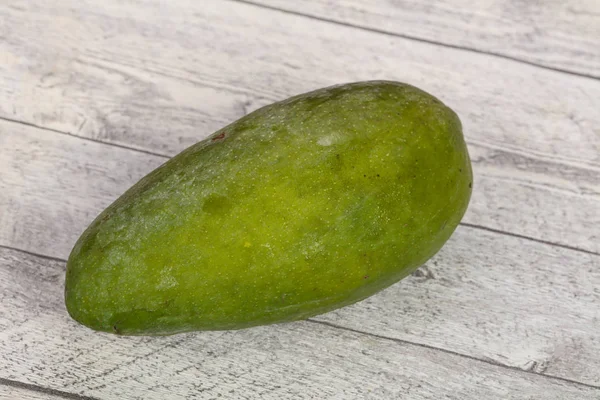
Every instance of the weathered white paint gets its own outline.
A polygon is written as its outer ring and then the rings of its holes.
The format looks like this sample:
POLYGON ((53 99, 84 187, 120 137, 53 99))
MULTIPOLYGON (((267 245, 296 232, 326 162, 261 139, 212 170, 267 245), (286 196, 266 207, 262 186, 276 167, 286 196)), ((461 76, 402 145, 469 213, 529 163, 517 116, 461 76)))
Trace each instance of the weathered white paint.
POLYGON ((0 84, 11 89, 0 92, 0 116, 97 139, 171 155, 259 105, 314 88, 343 81, 386 78, 411 82, 439 96, 460 114, 475 161, 492 164, 478 171, 474 204, 467 222, 598 252, 600 248, 596 226, 600 221, 588 195, 597 196, 600 167, 600 81, 548 71, 501 59, 378 34, 237 3, 180 1, 166 4, 148 0, 129 3, 108 0, 102 8, 75 0, 51 4, 34 0, 15 7, 0 6, 12 41, 0 42, 8 60, 0 77, 0 84), (545 186, 549 199, 545 205, 531 201, 529 192, 516 189, 515 185, 545 186), (518 200, 504 205, 500 200, 516 193, 518 200), (515 181, 514 169, 521 169, 525 181, 515 181), (566 186, 568 195, 564 198, 554 189, 566 186), (488 184, 488 179, 501 178, 502 184, 488 184), (583 206, 567 207, 583 201, 583 206), (25 16, 31 23, 20 23, 25 16))
MULTIPOLYGON (((469 227, 460 227, 454 237, 428 269, 439 279, 412 280, 358 306, 325 316, 324 320, 343 326, 433 346, 523 369, 530 369, 591 384, 600 382, 600 343, 598 313, 593 304, 600 301, 594 287, 600 285, 600 278, 597 273, 600 257, 469 227)), ((97 214, 146 172, 163 162, 164 158, 59 134, 14 123, 0 122, 0 137, 6 138, 0 152, 2 180, 9 190, 0 191, 0 205, 9 211, 0 216, 0 243, 65 259, 78 236, 97 214)), ((524 196, 534 204, 545 204, 557 197, 541 186, 517 188, 507 193, 499 200, 508 205, 524 196)), ((593 211, 586 203, 578 203, 582 211, 593 211)), ((490 182, 491 188, 504 185, 490 182)), ((518 168, 513 177, 519 178, 518 168)))
POLYGON ((166 158, 97 143, 0 120, 0 209, 7 211, 0 213, 0 244, 7 245, 51 256, 66 258, 77 237, 102 209, 107 206, 130 186, 144 175, 164 162, 166 158))
POLYGON ((356 305, 338 310, 315 319, 362 331, 450 350, 509 366, 598 385, 600 381, 600 361, 596 355, 600 353, 600 290, 600 257, 466 227, 459 227, 445 247, 412 277, 356 305))
MULTIPOLYGON (((0 183, 11 190, 0 191, 0 206, 10 211, 0 214, 0 243, 53 256, 65 258, 78 235, 100 211, 140 178, 165 161, 165 157, 155 156, 84 140, 75 137, 43 131, 16 123, 0 121, 0 166, 2 173, 0 183)), ((590 169, 544 161, 532 156, 521 156, 472 144, 470 148, 475 174, 473 198, 464 222, 520 233, 524 231, 535 237, 595 250, 600 246, 598 227, 600 223, 600 174, 590 169)))
POLYGON ((4 18, 5 36, 12 40, 0 42, 5 60, 0 78, 6 90, 2 92, 1 115, 69 132, 172 154, 259 105, 329 84, 366 79, 396 79, 415 84, 437 95, 458 112, 464 122, 468 138, 479 143, 596 166, 600 165, 600 145, 597 141, 600 103, 600 82, 528 66, 506 60, 383 35, 227 1, 199 2, 188 0, 167 3, 151 0, 130 2, 106 1, 101 9, 92 1, 67 0, 54 5, 38 0, 12 6, 0 5, 4 18), (25 17, 31 24, 20 23, 25 17))
POLYGON ((444 44, 517 59, 544 66, 600 78, 600 47, 597 42, 600 37, 600 2, 595 0, 533 1, 511 0, 479 0, 475 3, 469 0, 436 0, 430 1, 408 0, 308 0, 300 1, 278 0, 247 0, 249 2, 362 27, 444 44))
POLYGON ((15 251, 0 249, 0 284, 7 289, 0 293, 2 308, 0 315, 0 371, 10 379, 104 399, 209 399, 216 398, 267 399, 389 399, 408 398, 412 400, 449 398, 465 400, 552 399, 576 400, 597 399, 600 395, 600 389, 498 366, 438 350, 330 327, 312 322, 302 322, 226 332, 203 332, 165 337, 124 337, 92 332, 71 320, 66 313, 62 300, 64 263, 39 258, 15 251))
POLYGON ((47 392, 31 390, 23 387, 17 387, 4 385, 0 383, 0 400, 63 400, 68 397, 62 395, 49 393, 47 392))
MULTIPOLYGON (((0 3, 0 118, 35 124, 46 130, 0 120, 0 244, 64 259, 78 235, 94 216, 135 181, 175 153, 249 111, 290 95, 335 83, 369 79, 392 79, 410 82, 439 96, 461 116, 476 172, 475 191, 465 222, 582 249, 577 251, 462 226, 441 253, 415 275, 362 303, 305 322, 234 332, 201 333, 160 338, 120 338, 88 331, 67 318, 62 299, 64 263, 0 248, 0 378, 78 394, 120 399, 185 398, 251 398, 570 399, 600 399, 600 342, 598 312, 599 257, 585 252, 599 252, 600 81, 534 67, 502 58, 405 39, 230 1, 148 0, 98 2, 67 0, 56 3, 33 1, 0 3)), ((503 3, 510 12, 499 28, 492 15, 501 2, 489 0, 450 12, 448 0, 434 0, 429 11, 406 0, 387 4, 380 1, 358 3, 309 0, 301 12, 390 31, 390 20, 402 21, 409 34, 504 55, 588 75, 597 75, 599 62, 593 1, 530 5, 513 0, 503 3), (501 34, 507 26, 519 36, 534 30, 528 43, 501 34), (456 36, 468 25, 474 34, 468 38, 456 36), (398 7, 408 5, 411 11, 398 16, 398 7)), ((0 383, 0 398, 53 399, 53 395, 0 383)), ((292 10, 297 4, 277 0, 259 0, 263 3, 292 10)))

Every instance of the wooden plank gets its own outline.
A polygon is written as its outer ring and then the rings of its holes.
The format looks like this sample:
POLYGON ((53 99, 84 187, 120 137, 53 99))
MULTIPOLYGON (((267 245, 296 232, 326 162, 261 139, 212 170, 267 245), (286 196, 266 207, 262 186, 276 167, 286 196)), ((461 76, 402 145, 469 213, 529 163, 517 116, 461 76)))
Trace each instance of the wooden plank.
MULTIPOLYGON (((596 304, 600 298, 594 288, 600 285, 598 270, 600 257, 470 227, 461 227, 429 269, 437 279, 417 279, 395 286, 383 295, 353 308, 329 315, 323 321, 451 350, 518 368, 535 370, 588 383, 600 383, 600 329, 596 304)), ((9 211, 0 215, 0 243, 65 259, 77 238, 93 217, 145 172, 163 162, 162 158, 12 123, 0 122, 0 138, 5 138, 0 150, 0 184, 0 208, 9 211)), ((554 192, 539 187, 528 192, 515 186, 514 192, 506 195, 507 201, 531 195, 532 204, 545 204, 554 192)))
POLYGON ((584 165, 600 166, 600 145, 597 140, 600 123, 600 81, 574 77, 480 54, 473 54, 296 16, 244 4, 212 0, 202 3, 186 0, 166 3, 155 0, 120 1, 108 0, 101 9, 91 0, 81 1, 69 0, 50 6, 47 2, 36 0, 17 5, 0 5, 4 18, 4 28, 11 40, 0 41, 4 62, 0 64, 0 81, 7 90, 1 91, 0 116, 89 137, 126 144, 172 155, 226 123, 265 103, 327 85, 348 81, 375 79, 395 79, 415 84, 437 95, 460 114, 469 140, 478 144, 584 165))
MULTIPOLYGON (((133 152, 50 132, 42 132, 23 125, 2 121, 0 125, 0 168, 0 186, 5 188, 0 194, 0 205, 11 211, 0 215, 0 243, 58 257, 66 257, 78 235, 96 215, 142 176, 164 162, 166 158, 133 152), (76 229, 60 230, 51 237, 46 232, 56 231, 55 226, 66 223, 76 229), (47 174, 52 170, 57 180, 47 174)), ((595 210, 600 209, 600 174, 586 168, 549 161, 529 155, 517 155, 504 151, 471 144, 470 148, 473 161, 475 177, 472 201, 464 221, 471 224, 481 225, 596 251, 600 250, 600 240, 597 227, 600 223, 600 215, 595 210)))
POLYGON ((600 300, 600 257, 512 237, 500 235, 466 227, 459 227, 445 247, 412 277, 356 305, 320 316, 315 319, 348 328, 450 350, 509 366, 553 376, 565 377, 592 384, 600 384, 600 336, 598 332, 600 313, 597 306, 600 300))
POLYGON ((99 398, 139 399, 232 398, 261 399, 408 398, 417 400, 447 398, 466 400, 475 399, 597 399, 600 389, 494 365, 438 350, 307 322, 278 325, 239 331, 197 333, 164 337, 120 337, 92 332, 78 325, 68 317, 62 303, 64 263, 0 248, 0 299, 4 307, 0 310, 0 374, 9 379, 19 379, 28 383, 99 398))
POLYGON ((437 0, 425 2, 414 0, 376 0, 372 1, 350 0, 310 0, 299 2, 292 2, 284 0, 240 0, 244 2, 252 3, 325 19, 420 40, 442 43, 449 46, 458 47, 520 60, 537 65, 592 77, 600 78, 600 47, 597 42, 600 35, 600 2, 593 0, 569 0, 557 2, 525 2, 518 0, 491 0, 475 2, 467 0, 437 0))
POLYGON ((99 212, 111 203, 133 183, 164 162, 166 158, 114 147, 4 121, 0 121, 0 211, 0 244, 7 245, 51 256, 66 258, 76 239, 99 212))

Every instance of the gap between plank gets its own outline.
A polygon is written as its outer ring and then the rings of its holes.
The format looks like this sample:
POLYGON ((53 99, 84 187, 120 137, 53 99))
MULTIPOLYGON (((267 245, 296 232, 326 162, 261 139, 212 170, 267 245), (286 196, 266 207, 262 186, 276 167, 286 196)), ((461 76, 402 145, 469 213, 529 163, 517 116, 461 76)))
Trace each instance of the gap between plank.
POLYGON ((490 232, 523 239, 547 245, 566 249, 596 256, 600 256, 600 252, 597 252, 572 246, 535 238, 515 233, 503 231, 498 229, 491 228, 475 224, 460 222, 459 225, 475 229, 478 229, 490 232))
POLYGON ((108 145, 137 152, 143 153, 167 159, 171 158, 171 156, 143 149, 133 147, 112 142, 106 142, 101 140, 88 137, 84 136, 81 136, 67 132, 62 131, 52 128, 45 127, 37 125, 33 123, 23 121, 5 117, 0 115, 0 120, 14 123, 26 126, 48 131, 63 135, 88 141, 101 144, 108 145))
POLYGON ((378 338, 384 340, 392 341, 398 343, 412 345, 431 350, 440 351, 455 356, 466 358, 474 361, 486 363, 497 367, 504 368, 547 378, 557 380, 571 384, 578 385, 594 389, 600 389, 600 386, 585 383, 569 379, 541 373, 495 362, 491 360, 483 359, 449 350, 428 345, 385 336, 359 330, 342 326, 329 322, 311 319, 304 320, 305 321, 355 333, 362 334, 378 338))
POLYGON ((500 53, 482 50, 475 48, 446 43, 405 34, 396 33, 384 30, 341 21, 311 14, 305 14, 301 12, 279 8, 274 6, 259 3, 249 0, 230 0, 228 1, 240 3, 284 13, 291 15, 299 16, 320 21, 371 32, 405 39, 464 51, 496 57, 528 65, 552 71, 595 80, 600 80, 600 76, 563 69, 525 60, 500 53))
MULTIPOLYGON (((70 133, 50 128, 39 126, 31 123, 0 116, 0 120, 1 120, 52 132, 70 137, 92 142, 103 145, 112 146, 119 148, 142 153, 170 160, 171 156, 146 150, 101 140, 80 136, 70 133)), ((469 223, 460 222, 459 225, 472 228, 523 239, 533 241, 539 243, 597 256, 600 256, 600 252, 585 249, 535 238, 519 234, 469 223)), ((49 258, 49 256, 45 256, 31 252, 32 255, 49 258)), ((66 261, 61 259, 56 259, 59 261, 66 261)), ((239 0, 230 0, 234 2, 239 0)), ((24 251, 24 250, 15 249, 15 250, 24 251)))
MULTIPOLYGON (((460 353, 446 349, 406 340, 389 337, 342 326, 332 323, 309 318, 304 321, 308 322, 328 326, 332 328, 339 329, 385 340, 393 341, 398 343, 412 345, 429 349, 435 351, 439 351, 456 356, 493 365, 500 368, 504 368, 520 372, 527 373, 538 376, 583 386, 595 389, 600 389, 600 386, 584 383, 578 381, 537 372, 503 364, 482 358, 478 358, 473 356, 460 353)), ((29 255, 60 262, 65 263, 68 261, 59 258, 47 256, 9 246, 0 244, 1 248, 23 253, 29 255)), ((14 382, 13 387, 17 384, 28 385, 15 381, 11 381, 0 377, 0 384, 4 383, 5 379, 8 382, 14 382)), ((82 397, 78 395, 72 395, 80 397, 70 397, 77 399, 94 399, 89 397, 82 397)), ((59 394, 63 392, 57 391, 59 394)), ((64 393, 71 395, 65 391, 64 393)))
POLYGON ((0 385, 8 386, 46 394, 54 396, 61 397, 68 399, 81 400, 99 400, 98 398, 87 396, 80 395, 75 393, 66 392, 55 389, 48 388, 41 386, 8 379, 0 377, 0 385))
POLYGON ((56 262, 65 263, 66 265, 67 261, 67 260, 57 257, 50 256, 41 254, 34 252, 22 249, 7 245, 1 244, 0 243, 0 248, 6 249, 8 250, 15 251, 35 257, 37 257, 48 260, 56 262))

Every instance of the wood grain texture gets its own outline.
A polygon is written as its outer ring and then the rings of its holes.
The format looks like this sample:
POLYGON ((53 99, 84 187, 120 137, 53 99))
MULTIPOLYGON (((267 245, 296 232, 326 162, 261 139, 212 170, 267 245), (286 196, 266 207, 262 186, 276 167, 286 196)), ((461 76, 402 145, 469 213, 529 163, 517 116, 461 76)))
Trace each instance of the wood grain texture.
MULTIPOLYGON (((600 328, 596 304, 600 301, 598 271, 600 256, 551 246, 469 227, 460 227, 454 237, 429 266, 430 279, 418 279, 396 286, 384 294, 355 307, 325 316, 323 320, 338 325, 429 345, 514 367, 594 384, 600 383, 600 328)), ((0 215, 0 243, 65 259, 78 236, 92 219, 143 174, 163 162, 163 158, 42 130, 14 123, 0 122, 0 137, 5 139, 0 151, 1 185, 0 206, 10 211, 0 215)), ((542 204, 552 198, 539 187, 523 194, 542 204)), ((507 200, 514 200, 520 193, 503 194, 507 200)))
POLYGON ((63 400, 67 399, 82 400, 94 400, 89 397, 75 396, 68 393, 56 393, 53 391, 42 388, 37 388, 37 390, 28 389, 26 385, 17 384, 12 386, 10 385, 5 385, 0 383, 0 400, 63 400))
POLYGON ((30 391, 25 389, 9 387, 4 386, 0 386, 0 399, 3 400, 63 400, 65 397, 61 397, 38 392, 30 391))
POLYGON ((593 0, 546 1, 542 2, 514 0, 487 0, 475 2, 467 0, 437 0, 424 2, 416 0, 378 0, 372 1, 350 0, 311 0, 299 2, 280 0, 239 0, 246 2, 268 6, 397 35, 459 47, 521 60, 538 65, 579 74, 600 78, 600 47, 597 42, 600 37, 600 2, 593 0))
MULTIPOLYGON (((0 214, 0 243, 14 247, 55 257, 66 258, 80 233, 100 212, 140 178, 164 162, 167 158, 142 153, 46 131, 15 123, 0 121, 0 207, 8 211, 0 214)), ((471 147, 475 178, 473 197, 464 221, 500 225, 510 232, 513 225, 525 225, 534 230, 554 228, 563 235, 571 231, 572 242, 596 244, 600 216, 594 211, 600 208, 600 202, 595 192, 599 176, 585 169, 572 168, 568 169, 552 163, 544 163, 532 158, 502 159, 508 156, 501 151, 489 152, 476 146, 471 147), (590 195, 580 196, 572 186, 588 184, 590 195)))
POLYGON ((465 123, 468 139, 483 143, 579 163, 600 166, 598 134, 600 82, 526 66, 513 62, 383 35, 227 1, 210 0, 202 5, 190 0, 181 0, 168 4, 154 0, 139 0, 125 3, 109 0, 103 8, 94 7, 94 2, 69 0, 52 6, 38 0, 13 7, 1 6, 5 19, 3 35, 11 40, 1 42, 6 60, 2 77, 8 88, 1 111, 3 116, 90 137, 130 144, 171 155, 217 128, 264 103, 323 86, 342 82, 369 79, 395 79, 413 83, 437 95, 460 114, 465 123), (217 119, 205 131, 208 117, 217 119), (27 17, 33 23, 21 24, 27 17), (240 97, 230 98, 232 90, 240 97))
MULTIPOLYGON (((67 392, 67 399, 82 395, 105 399, 319 398, 500 399, 600 399, 599 257, 600 195, 600 82, 487 55, 427 43, 231 1, 106 0, 100 8, 97 1, 11 1, 0 3, 0 158, 0 378, 67 392), (179 151, 253 109, 288 96, 331 84, 368 79, 391 79, 410 82, 438 96, 461 115, 475 170, 474 196, 465 221, 486 229, 461 226, 439 255, 408 279, 359 304, 304 322, 233 332, 198 333, 157 338, 121 338, 89 331, 68 318, 63 303, 64 261, 76 239, 93 217, 142 176, 179 151), (581 249, 572 250, 509 235, 523 235, 581 249), (1 247, 5 245, 37 253, 41 256, 1 247)), ((388 31, 390 18, 398 18, 415 36, 444 37, 450 45, 459 44, 585 75, 598 75, 594 1, 527 4, 513 0, 502 2, 508 13, 497 23, 498 0, 489 0, 453 11, 448 0, 434 0, 429 11, 414 2, 399 0, 394 3, 310 0, 303 11, 322 15, 319 7, 327 7, 327 17, 388 31), (425 13, 431 17, 420 27, 413 26, 425 13), (459 37, 465 26, 473 26, 472 35, 459 37), (398 4, 412 11, 395 15, 398 4), (504 28, 514 33, 507 41, 504 28)), ((47 399, 60 394, 29 391, 26 386, 7 386, 0 383, 0 397, 47 399)), ((260 0, 262 4, 294 10, 292 2, 260 0)))
POLYGON ((243 114, 279 98, 342 81, 386 78, 411 82, 439 96, 461 115, 477 171, 474 198, 466 222, 596 252, 600 251, 597 227, 600 161, 600 83, 487 56, 397 38, 236 3, 211 1, 207 7, 185 0, 167 4, 148 0, 126 3, 110 1, 101 9, 88 2, 65 1, 52 6, 39 1, 0 6, 5 18, 3 35, 11 40, 0 42, 0 50, 7 62, 0 64, 0 84, 10 89, 0 92, 0 116, 61 131, 170 156, 243 114), (31 24, 20 23, 26 17, 31 24))
POLYGON ((0 249, 0 282, 6 289, 0 293, 3 306, 0 310, 0 370, 5 377, 60 390, 100 398, 139 399, 210 399, 218 397, 248 399, 385 399, 408 398, 416 400, 442 398, 468 400, 550 399, 581 400, 599 398, 600 389, 497 366, 441 351, 307 322, 271 326, 239 331, 197 333, 164 337, 120 337, 92 332, 78 325, 68 317, 62 303, 64 263, 45 259, 10 250, 0 249))
POLYGON ((0 121, 0 209, 7 211, 0 213, 0 243, 45 255, 66 258, 77 238, 102 209, 106 207, 130 186, 150 171, 162 164, 166 158, 114 147, 4 121, 0 121))
POLYGON ((339 326, 450 350, 501 364, 554 376, 564 377, 595 385, 600 384, 600 339, 600 311, 597 306, 600 302, 600 257, 576 252, 518 238, 503 236, 467 227, 459 227, 445 247, 410 278, 360 303, 314 318, 339 326))
MULTIPOLYGON (((45 131, 15 123, 0 120, 0 207, 8 211, 0 214, 0 243, 30 251, 57 257, 66 258, 78 236, 94 217, 141 177, 164 162, 167 158, 82 140, 78 138, 45 131)), ((499 227, 509 232, 522 232, 524 227, 533 232, 549 230, 568 239, 561 242, 586 246, 593 250, 598 247, 598 233, 600 201, 597 181, 600 175, 583 168, 567 168, 555 163, 544 162, 532 157, 516 157, 501 151, 493 151, 473 145, 470 148, 475 173, 474 193, 464 222, 499 227), (584 196, 580 195, 578 186, 591 192, 584 196)))

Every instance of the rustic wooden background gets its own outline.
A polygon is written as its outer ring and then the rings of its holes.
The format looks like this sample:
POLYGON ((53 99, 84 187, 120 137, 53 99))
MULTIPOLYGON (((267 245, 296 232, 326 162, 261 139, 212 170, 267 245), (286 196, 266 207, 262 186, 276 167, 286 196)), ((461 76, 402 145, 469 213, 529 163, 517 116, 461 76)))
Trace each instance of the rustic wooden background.
POLYGON ((0 399, 455 399, 459 400, 554 399, 600 399, 600 0, 302 0, 164 0, 0 0, 0 399), (94 217, 134 182, 174 154, 255 108, 295 94, 336 83, 387 78, 411 83, 438 96, 461 116, 474 167, 474 195, 466 218, 442 251, 410 278, 358 304, 303 322, 231 332, 196 333, 154 338, 133 338, 94 333, 68 318, 63 302, 64 262, 77 237, 94 217))

